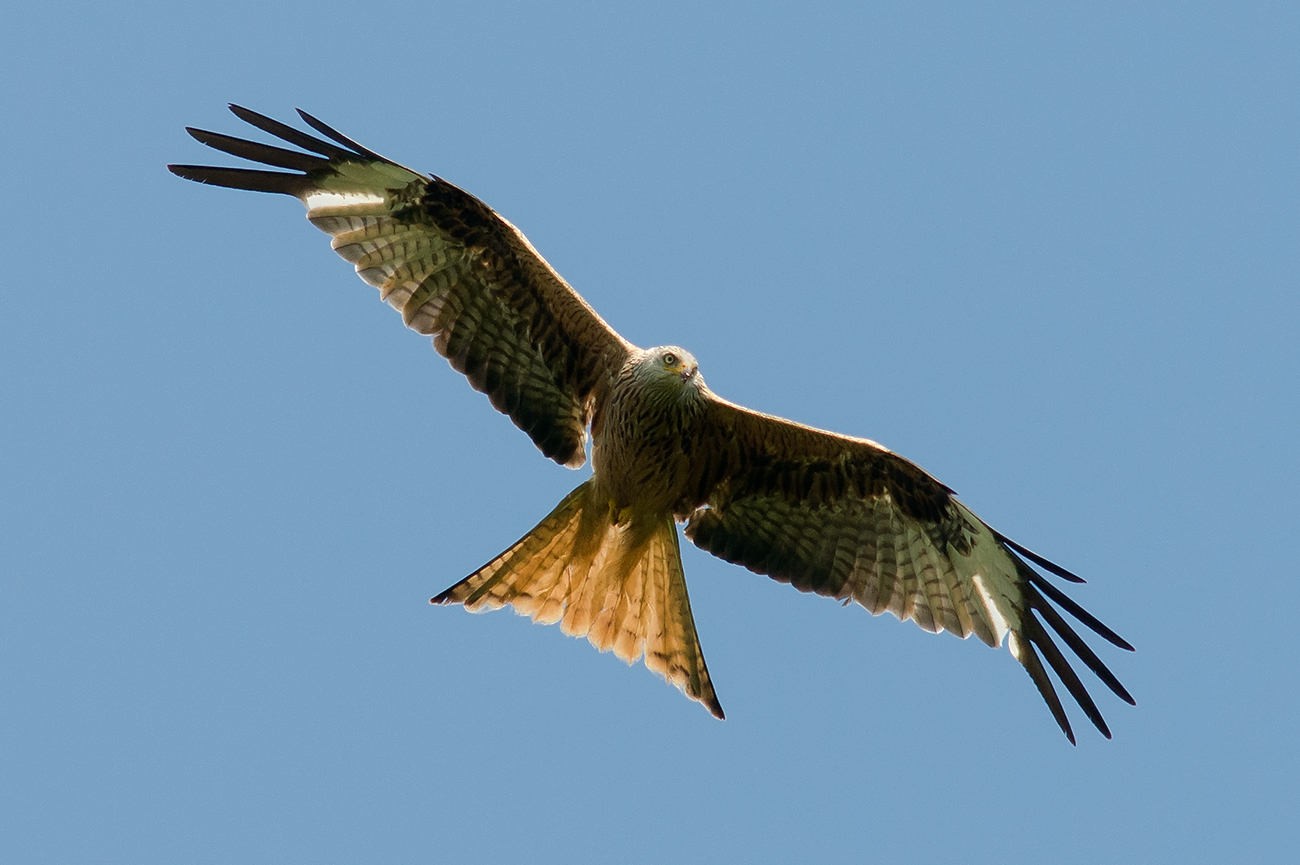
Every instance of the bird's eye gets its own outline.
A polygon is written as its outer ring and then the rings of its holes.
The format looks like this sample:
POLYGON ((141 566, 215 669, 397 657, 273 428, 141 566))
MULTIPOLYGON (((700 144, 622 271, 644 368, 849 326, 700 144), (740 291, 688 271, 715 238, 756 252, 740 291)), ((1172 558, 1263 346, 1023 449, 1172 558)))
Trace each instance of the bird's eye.
POLYGON ((663 355, 663 361, 666 366, 675 366, 678 362, 678 358, 674 353, 668 352, 663 355))

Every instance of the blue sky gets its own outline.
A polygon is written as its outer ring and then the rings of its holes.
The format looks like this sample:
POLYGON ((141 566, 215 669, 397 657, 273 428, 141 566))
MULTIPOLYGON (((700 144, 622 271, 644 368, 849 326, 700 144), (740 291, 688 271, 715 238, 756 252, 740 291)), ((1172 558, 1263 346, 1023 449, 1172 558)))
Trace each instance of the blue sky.
POLYGON ((646 5, 235 3, 206 8, 53 2, 8 11, 0 36, 3 226, 10 248, 0 312, 0 848, 12 862, 922 862, 1282 862, 1297 847, 1300 569, 1295 562, 1300 304, 1300 14, 1288 4, 646 5), (234 101, 287 120, 301 106, 380 153, 468 188, 513 221, 613 326, 635 343, 687 346, 717 393, 758 409, 882 442, 928 468, 994 527, 1089 578, 1071 594, 1138 647, 1135 654, 1098 649, 1139 701, 1134 709, 1093 687, 1116 737, 1106 742, 1075 712, 1080 745, 1070 748, 1011 656, 799 593, 686 547, 683 552, 699 633, 728 721, 720 723, 651 674, 504 611, 478 617, 425 601, 513 542, 584 477, 550 464, 338 260, 292 200, 186 185, 162 166, 211 159, 181 128, 245 131, 223 106, 234 101))

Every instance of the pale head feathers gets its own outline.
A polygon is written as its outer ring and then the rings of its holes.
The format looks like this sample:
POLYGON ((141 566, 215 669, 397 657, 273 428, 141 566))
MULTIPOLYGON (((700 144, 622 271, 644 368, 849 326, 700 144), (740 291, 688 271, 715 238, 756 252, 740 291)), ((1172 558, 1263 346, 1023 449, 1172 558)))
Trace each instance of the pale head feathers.
POLYGON ((629 357, 625 367, 642 391, 664 398, 693 399, 702 394, 705 386, 695 356, 679 346, 660 346, 634 352, 629 357))

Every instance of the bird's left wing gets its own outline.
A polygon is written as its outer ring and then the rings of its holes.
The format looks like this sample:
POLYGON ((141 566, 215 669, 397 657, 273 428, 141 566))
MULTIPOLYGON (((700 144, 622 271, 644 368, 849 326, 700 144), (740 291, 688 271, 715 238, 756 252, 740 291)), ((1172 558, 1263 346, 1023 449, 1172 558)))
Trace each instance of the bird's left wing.
POLYGON ((1026 559, 1070 581, 1082 580, 995 532, 954 497, 952 491, 912 463, 873 442, 827 432, 743 408, 710 394, 702 431, 691 443, 692 473, 689 497, 678 505, 679 516, 687 516, 686 537, 705 551, 808 592, 859 603, 876 615, 887 610, 932 632, 947 630, 964 638, 972 634, 995 647, 1009 634, 1009 650, 1023 664, 1068 738, 1075 742, 1069 722, 1037 652, 1042 655, 1096 727, 1107 737, 1111 735, 1097 707, 1047 630, 1044 623, 1116 694, 1132 704, 1131 696, 1047 599, 1111 642, 1127 650, 1133 648, 1029 566, 1026 559))
POLYGON ((302 111, 302 119, 324 138, 314 136, 233 104, 231 109, 240 119, 308 152, 291 150, 197 129, 187 130, 201 143, 230 154, 288 171, 185 165, 167 166, 182 178, 219 186, 292 195, 306 204, 308 220, 333 237, 332 246, 418 332, 432 336, 436 350, 521 428, 547 457, 575 469, 584 462, 586 429, 631 347, 548 264, 517 229, 481 201, 444 180, 407 169, 359 145, 302 111))

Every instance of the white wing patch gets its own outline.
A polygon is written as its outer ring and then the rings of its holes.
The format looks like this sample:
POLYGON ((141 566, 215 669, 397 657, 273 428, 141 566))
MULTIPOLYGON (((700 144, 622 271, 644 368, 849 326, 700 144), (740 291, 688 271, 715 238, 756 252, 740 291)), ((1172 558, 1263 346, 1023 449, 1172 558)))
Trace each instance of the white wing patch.
POLYGON ((322 208, 335 208, 350 207, 360 205, 382 205, 386 203, 387 195, 366 191, 338 191, 314 190, 307 193, 302 200, 310 211, 322 208))
POLYGON ((1020 629, 1026 603, 1014 561, 985 524, 961 503, 954 499, 953 504, 960 509, 969 523, 977 529, 968 557, 955 550, 950 550, 951 559, 958 572, 975 587, 977 598, 986 611, 997 641, 995 645, 1000 645, 1008 632, 1014 633, 1020 629))
POLYGON ((999 608, 992 595, 986 586, 983 576, 976 572, 970 579, 975 588, 980 602, 993 626, 996 640, 995 648, 1001 644, 1009 629, 1008 623, 999 608))

